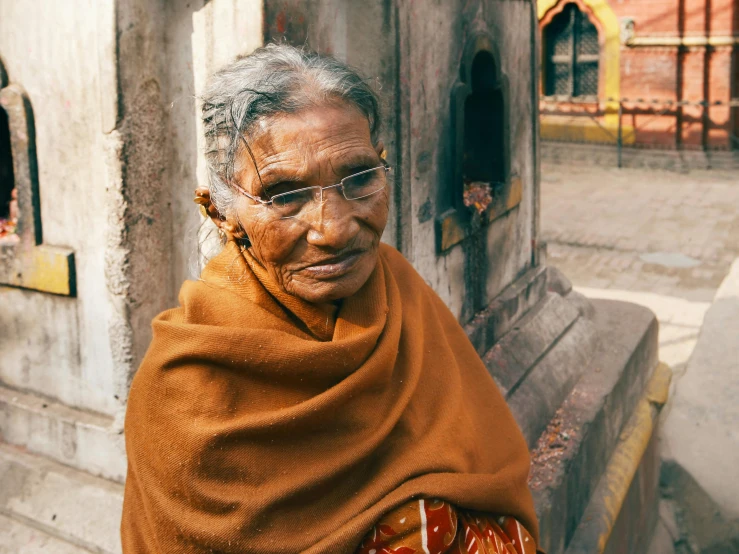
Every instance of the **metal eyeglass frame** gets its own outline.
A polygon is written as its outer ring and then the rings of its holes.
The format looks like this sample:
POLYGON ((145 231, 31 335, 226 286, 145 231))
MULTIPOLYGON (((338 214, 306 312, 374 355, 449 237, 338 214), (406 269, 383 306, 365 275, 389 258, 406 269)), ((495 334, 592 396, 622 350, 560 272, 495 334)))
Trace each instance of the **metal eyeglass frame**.
POLYGON ((384 169, 386 174, 390 172, 392 168, 386 165, 379 166, 356 173, 343 178, 339 183, 324 187, 316 186, 306 187, 283 193, 277 194, 269 200, 265 200, 258 196, 254 196, 248 193, 238 185, 233 185, 239 192, 248 198, 265 206, 273 204, 275 198, 285 195, 292 194, 308 190, 320 189, 320 196, 319 205, 324 203, 324 196, 323 191, 329 189, 342 187, 342 196, 348 201, 353 201, 369 197, 382 191, 382 188, 367 195, 356 198, 347 198, 343 186, 346 180, 380 169, 384 169))

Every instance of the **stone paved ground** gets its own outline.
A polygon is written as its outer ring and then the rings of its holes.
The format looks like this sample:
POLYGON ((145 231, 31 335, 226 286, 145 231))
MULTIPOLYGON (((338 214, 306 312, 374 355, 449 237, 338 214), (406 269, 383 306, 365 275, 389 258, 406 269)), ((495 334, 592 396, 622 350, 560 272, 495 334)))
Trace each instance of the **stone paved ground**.
POLYGON ((739 257, 739 177, 729 172, 696 171, 683 175, 675 172, 551 165, 542 167, 542 235, 548 246, 549 263, 561 268, 576 287, 598 290, 583 292, 600 297, 622 298, 626 294, 633 301, 647 305, 657 313, 662 325, 662 352, 664 361, 671 364, 678 375, 683 370, 699 332, 703 317, 734 259, 739 257))
MULTIPOLYGON (((732 262, 739 254, 739 177, 728 172, 696 172, 681 174, 672 172, 545 165, 542 169, 542 228, 544 237, 550 244, 550 258, 581 286, 611 288, 667 294, 693 301, 710 301, 732 262), (678 253, 701 262, 693 267, 671 267, 640 258, 643 253, 678 253)), ((682 261, 684 266, 690 261, 666 258, 674 265, 682 261)))
MULTIPOLYGON (((548 263, 561 269, 581 292, 591 297, 610 298, 640 303, 652 309, 660 320, 660 355, 674 370, 672 401, 666 408, 662 450, 668 477, 667 490, 673 499, 663 501, 661 533, 664 549, 654 549, 660 552, 697 552, 711 546, 711 535, 725 533, 729 538, 739 530, 738 507, 739 487, 727 464, 739 459, 739 420, 732 423, 738 403, 729 391, 739 392, 739 308, 739 263, 732 265, 739 257, 739 174, 726 171, 695 171, 685 174, 655 170, 639 170, 544 164, 542 168, 542 237, 548 244, 548 263), (702 499, 681 507, 673 500, 681 498, 702 499), (693 509, 705 514, 704 521, 687 512, 693 509)), ((721 548, 714 552, 735 552, 721 548)))

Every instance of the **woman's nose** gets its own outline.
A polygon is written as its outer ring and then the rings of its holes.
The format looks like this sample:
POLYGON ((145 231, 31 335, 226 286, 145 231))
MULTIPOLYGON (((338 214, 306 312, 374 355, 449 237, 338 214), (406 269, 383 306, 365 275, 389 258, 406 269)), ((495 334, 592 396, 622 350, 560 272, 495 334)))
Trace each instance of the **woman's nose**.
POLYGON ((360 226, 355 217, 353 202, 346 200, 341 192, 335 188, 323 191, 323 202, 310 212, 310 228, 307 235, 307 239, 310 244, 327 247, 338 250, 350 244, 360 230, 360 226))

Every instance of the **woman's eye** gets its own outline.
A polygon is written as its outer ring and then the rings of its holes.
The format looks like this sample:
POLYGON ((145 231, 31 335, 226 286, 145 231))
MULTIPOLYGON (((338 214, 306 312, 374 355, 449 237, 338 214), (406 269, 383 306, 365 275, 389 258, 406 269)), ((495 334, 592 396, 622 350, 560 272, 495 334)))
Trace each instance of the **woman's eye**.
POLYGON ((371 172, 369 172, 354 176, 350 179, 351 183, 357 186, 361 186, 371 182, 374 176, 371 172))

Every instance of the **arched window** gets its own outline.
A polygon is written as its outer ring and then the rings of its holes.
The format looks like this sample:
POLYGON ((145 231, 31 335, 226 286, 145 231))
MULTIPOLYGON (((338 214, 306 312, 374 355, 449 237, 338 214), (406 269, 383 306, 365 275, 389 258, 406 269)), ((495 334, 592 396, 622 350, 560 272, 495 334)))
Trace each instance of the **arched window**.
POLYGON ((597 29, 575 3, 568 3, 562 12, 556 15, 544 29, 545 94, 549 96, 553 95, 574 96, 594 96, 598 94, 599 67, 599 46, 597 29))

